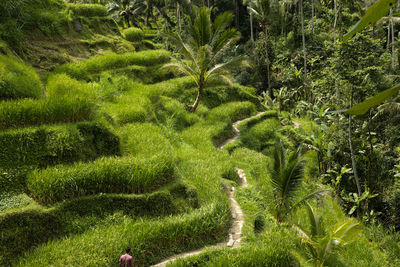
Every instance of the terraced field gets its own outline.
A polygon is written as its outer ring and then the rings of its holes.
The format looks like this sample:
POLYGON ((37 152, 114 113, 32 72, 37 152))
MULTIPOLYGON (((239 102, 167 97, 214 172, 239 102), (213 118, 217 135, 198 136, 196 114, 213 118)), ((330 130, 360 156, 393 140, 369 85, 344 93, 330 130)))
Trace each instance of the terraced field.
POLYGON ((232 122, 254 114, 262 107, 251 88, 238 87, 207 90, 205 100, 196 114, 187 112, 184 105, 195 93, 194 84, 185 77, 177 77, 159 67, 168 60, 168 52, 161 50, 148 50, 124 55, 110 54, 58 67, 39 88, 46 88, 37 96, 28 99, 23 95, 0 102, 1 144, 2 194, 0 224, 2 230, 0 261, 5 264, 34 266, 63 265, 114 265, 126 245, 134 247, 133 256, 139 265, 152 264, 174 254, 225 240, 230 226, 231 214, 228 196, 224 192, 238 177, 227 152, 218 150, 216 145, 232 135, 232 122), (146 76, 158 72, 153 78, 146 76), (124 75, 129 69, 130 75, 124 75))
MULTIPOLYGON (((162 67, 170 61, 171 54, 154 41, 156 37, 154 30, 127 29, 110 40, 109 34, 116 29, 101 24, 114 24, 106 15, 104 6, 67 4, 68 13, 79 19, 87 39, 79 39, 77 49, 85 48, 83 52, 69 50, 61 64, 56 64, 53 57, 35 69, 11 56, 0 56, 0 85, 0 242, 0 266, 116 266, 127 245, 132 247, 132 255, 137 266, 226 266, 309 266, 309 251, 288 222, 277 222, 274 190, 271 181, 274 162, 274 146, 278 138, 288 151, 294 151, 301 144, 312 147, 311 136, 318 135, 320 128, 310 120, 297 118, 262 104, 254 88, 238 85, 205 88, 200 104, 194 113, 188 112, 187 105, 194 102, 197 91, 196 85, 190 78, 162 67)), ((377 243, 377 237, 366 231, 344 249, 334 250, 325 263, 330 266, 389 266, 390 253, 378 247, 393 240, 377 243)), ((304 180, 292 198, 297 200, 317 189, 329 190, 318 173, 318 153, 314 148, 304 151, 304 180)), ((325 219, 324 226, 329 233, 338 222, 351 221, 331 194, 327 193, 322 196, 309 200, 309 204, 325 219)), ((308 229, 310 225, 306 206, 286 214, 292 221, 308 229)), ((58 54, 61 45, 53 41, 58 54)))

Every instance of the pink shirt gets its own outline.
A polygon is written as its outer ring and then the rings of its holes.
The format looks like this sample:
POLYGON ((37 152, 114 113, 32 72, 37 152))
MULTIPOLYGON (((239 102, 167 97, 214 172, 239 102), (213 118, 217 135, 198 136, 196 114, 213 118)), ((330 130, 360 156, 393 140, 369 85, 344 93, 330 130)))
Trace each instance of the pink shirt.
POLYGON ((133 266, 133 260, 132 256, 129 255, 129 254, 125 254, 121 256, 119 261, 121 266, 125 267, 129 267, 133 266))

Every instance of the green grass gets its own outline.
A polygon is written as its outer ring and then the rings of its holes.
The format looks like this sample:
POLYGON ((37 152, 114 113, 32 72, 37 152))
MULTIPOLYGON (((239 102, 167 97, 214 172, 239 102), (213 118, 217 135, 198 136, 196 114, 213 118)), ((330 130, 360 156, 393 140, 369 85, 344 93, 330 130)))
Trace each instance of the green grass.
POLYGON ((144 36, 144 34, 142 30, 138 28, 134 27, 129 28, 122 31, 122 33, 125 37, 125 39, 131 42, 139 42, 143 40, 144 36))
POLYGON ((235 250, 229 248, 214 250, 210 250, 199 255, 183 259, 179 259, 167 265, 169 267, 174 266, 178 267, 191 266, 241 266, 243 267, 252 266, 256 267, 261 266, 299 266, 298 262, 290 253, 291 244, 289 242, 292 240, 279 240, 283 235, 288 234, 281 230, 279 233, 272 233, 272 234, 276 240, 264 240, 250 246, 246 246, 235 250))
POLYGON ((28 66, 22 62, 20 62, 15 59, 8 57, 0 55, 0 100, 8 99, 29 98, 43 98, 43 87, 41 82, 37 74, 33 68, 28 66))
POLYGON ((132 80, 140 82, 144 84, 152 84, 173 78, 177 75, 174 72, 166 68, 162 68, 162 64, 158 65, 150 66, 144 66, 132 65, 125 67, 102 71, 102 72, 93 74, 88 76, 89 79, 93 81, 99 81, 100 83, 106 79, 110 84, 112 86, 118 85, 119 81, 123 79, 129 78, 132 80))
POLYGON ((84 79, 90 74, 97 73, 102 71, 125 67, 130 65, 149 66, 165 63, 169 61, 169 57, 170 53, 165 50, 149 50, 145 51, 133 53, 117 54, 98 55, 86 60, 74 63, 70 63, 63 65, 54 70, 58 73, 65 73, 74 78, 79 79, 84 79))
POLYGON ((115 103, 108 103, 104 104, 100 110, 100 112, 111 118, 113 122, 117 125, 123 125, 128 123, 139 122, 146 122, 151 114, 151 102, 147 97, 143 96, 138 96, 136 97, 120 97, 115 100, 115 103))
POLYGON ((0 132, 0 169, 4 170, 25 167, 44 167, 61 163, 90 160, 103 155, 119 155, 119 138, 104 126, 98 123, 79 123, 71 125, 47 126, 24 128, 4 131, 0 132))
POLYGON ((8 43, 9 47, 13 47, 14 51, 22 52, 26 47, 25 43, 28 36, 32 34, 32 32, 39 33, 46 36, 56 36, 62 33, 68 25, 68 20, 66 12, 64 12, 65 4, 63 1, 55 0, 26 0, 22 1, 8 0, 3 0, 0 6, 0 16, 2 19, 0 25, 0 38, 8 43))
POLYGON ((174 157, 173 152, 173 148, 169 141, 163 134, 163 132, 160 127, 150 123, 135 123, 131 124, 128 124, 118 129, 118 134, 120 138, 121 142, 121 150, 124 155, 140 155, 146 157, 151 157, 154 155, 164 155, 168 157, 174 157))
POLYGON ((247 101, 251 102, 257 106, 257 110, 263 110, 264 108, 261 103, 260 99, 256 95, 256 93, 254 88, 247 87, 236 84, 233 87, 227 86, 207 87, 204 91, 203 101, 208 108, 213 108, 228 102, 247 101))
POLYGON ((177 100, 166 96, 161 96, 158 100, 154 105, 154 110, 157 121, 162 122, 168 123, 169 127, 179 131, 191 126, 198 122, 199 118, 197 114, 190 113, 185 107, 185 105, 177 100))
POLYGON ((81 96, 87 98, 95 98, 96 96, 95 90, 91 86, 86 83, 81 82, 74 79, 65 74, 54 74, 49 77, 46 87, 46 93, 48 97, 52 99, 57 98, 64 97, 73 98, 77 98, 77 96, 81 96))
MULTIPOLYGON (((13 209, 25 207, 31 204, 33 199, 29 198, 26 194, 20 194, 2 193, 4 194, 0 194, 0 213, 1 213, 8 210, 13 209)), ((2 229, 4 229, 3 226, 2 229)))
POLYGON ((152 191, 167 183, 172 181, 174 177, 174 163, 172 159, 159 156, 155 156, 150 159, 137 158, 128 156, 120 158, 111 157, 105 158, 100 158, 95 161, 88 163, 76 163, 71 166, 66 166, 60 165, 41 170, 36 170, 29 174, 27 184, 32 196, 38 201, 42 203, 52 203, 66 199, 101 193, 139 193, 152 191))
POLYGON ((2 237, 0 240, 0 249, 3 258, 1 262, 5 264, 9 264, 16 261, 21 255, 20 251, 26 251, 34 247, 56 238, 71 235, 81 234, 90 229, 107 221, 110 216, 116 216, 123 219, 122 216, 143 217, 157 217, 178 214, 196 203, 196 194, 185 194, 190 191, 187 187, 181 184, 177 184, 168 191, 158 191, 153 193, 140 195, 112 194, 103 194, 78 198, 63 202, 50 208, 43 208, 33 204, 29 207, 22 209, 14 209, 0 215, 0 227, 2 230, 2 237), (179 188, 183 193, 175 192, 179 188), (178 204, 185 203, 185 205, 178 204))
POLYGON ((69 237, 59 240, 52 241, 29 252, 23 257, 17 266, 77 265, 82 266, 115 266, 118 262, 119 257, 127 245, 133 248, 132 252, 135 262, 138 266, 153 264, 166 257, 182 251, 198 248, 210 243, 220 241, 226 237, 226 231, 230 218, 229 206, 226 201, 216 204, 208 205, 187 215, 181 215, 163 219, 142 221, 132 219, 128 217, 118 218, 118 223, 114 222, 95 227, 83 234, 69 237))
POLYGON ((75 122, 94 119, 93 118, 96 107, 93 99, 78 98, 74 99, 61 97, 63 98, 47 99, 40 100, 26 99, 0 102, 0 129, 4 129, 36 125, 41 125, 45 124, 75 122))
POLYGON ((108 15, 108 13, 107 9, 104 5, 96 4, 68 4, 67 6, 67 10, 71 10, 75 16, 90 17, 104 17, 108 15))
POLYGON ((276 139, 281 136, 277 134, 277 130, 281 127, 280 121, 276 118, 269 118, 258 123, 253 126, 247 131, 243 133, 240 141, 242 145, 248 148, 252 149, 256 151, 262 151, 271 147, 274 143, 276 139))
POLYGON ((89 85, 81 83, 65 75, 54 75, 50 77, 47 86, 47 98, 38 100, 30 99, 9 100, 0 102, 0 129, 4 129, 34 125, 38 125, 65 122, 75 122, 85 120, 91 120, 96 109, 97 97, 94 88, 89 85))

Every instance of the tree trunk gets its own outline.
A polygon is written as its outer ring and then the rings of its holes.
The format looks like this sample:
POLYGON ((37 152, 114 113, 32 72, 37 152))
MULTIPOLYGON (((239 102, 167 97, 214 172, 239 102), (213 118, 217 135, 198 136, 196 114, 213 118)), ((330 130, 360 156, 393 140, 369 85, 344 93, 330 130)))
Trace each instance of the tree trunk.
POLYGON ((387 39, 387 45, 386 49, 389 50, 390 44, 390 40, 391 36, 390 34, 391 28, 391 24, 389 20, 388 26, 387 39))
MULTIPOLYGON (((348 132, 349 140, 349 144, 351 156, 352 165, 354 176, 356 183, 358 194, 358 196, 361 196, 361 189, 358 176, 355 158, 352 141, 352 132, 351 128, 352 124, 352 115, 349 115, 349 125, 348 132)), ((352 107, 353 97, 353 88, 351 94, 350 108, 352 107)))
POLYGON ((303 0, 300 0, 300 9, 302 33, 303 52, 304 60, 304 86, 305 94, 308 95, 306 87, 307 85, 307 58, 306 53, 305 36, 304 19, 303 4, 303 0))
POLYGON ((176 13, 178 25, 178 29, 180 35, 181 32, 181 23, 180 10, 180 6, 178 2, 176 4, 176 13))
POLYGON ((236 29, 240 28, 239 27, 239 5, 238 0, 234 0, 235 8, 235 21, 236 29))
POLYGON ((314 15, 315 11, 314 0, 311 0, 312 8, 312 34, 314 34, 314 17, 315 13, 314 15))
POLYGON ((271 86, 270 77, 270 63, 268 49, 268 36, 267 27, 268 26, 264 25, 265 39, 265 43, 266 49, 265 47, 266 52, 266 56, 267 74, 267 85, 270 98, 273 99, 273 94, 271 86))
POLYGON ((251 41, 254 42, 253 27, 253 15, 251 11, 250 13, 250 25, 251 37, 251 41))
POLYGON ((338 15, 337 8, 337 0, 334 0, 334 21, 333 30, 334 38, 334 42, 336 42, 336 34, 337 18, 337 13, 338 15))
POLYGON ((151 9, 151 6, 149 6, 146 13, 145 20, 145 25, 148 26, 149 25, 149 21, 151 9))
MULTIPOLYGON (((392 18, 390 21, 391 29, 392 43, 391 41, 392 55, 392 69, 395 69, 397 64, 396 65, 395 48, 395 41, 394 28, 394 24, 392 18)), ((393 11, 393 9, 390 9, 390 17, 392 17, 393 11)))
POLYGON ((372 137, 371 130, 371 125, 372 113, 372 109, 370 109, 368 119, 368 136, 370 148, 370 150, 368 158, 369 159, 368 170, 369 170, 368 173, 371 173, 372 169, 372 165, 373 149, 372 137))
POLYGON ((197 95, 196 99, 194 103, 190 108, 190 110, 193 114, 195 112, 199 104, 201 96, 202 96, 204 85, 204 79, 201 75, 200 80, 200 82, 199 83, 197 95))

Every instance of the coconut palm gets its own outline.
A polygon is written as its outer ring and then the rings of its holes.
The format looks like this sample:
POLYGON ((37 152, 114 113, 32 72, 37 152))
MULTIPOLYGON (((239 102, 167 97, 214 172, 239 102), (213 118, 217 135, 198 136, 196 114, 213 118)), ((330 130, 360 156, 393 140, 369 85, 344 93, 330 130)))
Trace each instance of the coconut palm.
POLYGON ((113 0, 107 4, 108 13, 112 17, 117 20, 124 19, 124 24, 128 27, 132 26, 132 24, 135 26, 139 26, 139 22, 140 16, 145 10, 145 6, 141 0, 135 0, 131 1, 127 0, 113 0))
POLYGON ((166 34, 176 46, 183 58, 179 57, 173 57, 171 63, 164 65, 166 67, 175 69, 191 77, 198 87, 197 96, 194 104, 189 106, 190 111, 194 113, 197 108, 203 92, 206 87, 213 86, 217 84, 232 84, 229 68, 238 63, 239 58, 234 58, 224 62, 219 63, 224 52, 240 39, 240 34, 236 29, 228 28, 233 19, 233 15, 229 12, 218 15, 215 20, 211 23, 210 10, 206 7, 202 7, 194 11, 196 17, 192 20, 188 16, 189 24, 185 38, 178 34, 170 32, 166 34))
POLYGON ((278 140, 275 145, 274 158, 274 163, 271 180, 276 208, 276 219, 279 224, 285 217, 285 216, 303 204, 309 199, 326 192, 326 190, 319 190, 309 194, 300 200, 296 202, 298 192, 302 184, 304 176, 304 160, 301 158, 302 148, 301 144, 296 151, 291 153, 287 159, 285 150, 281 140, 278 140))
POLYGON ((266 55, 267 79, 267 84, 270 98, 273 98, 273 95, 271 85, 271 81, 270 66, 271 64, 268 51, 268 44, 267 46, 269 34, 268 33, 268 25, 270 14, 271 9, 270 4, 270 0, 251 0, 248 4, 248 9, 251 15, 252 14, 257 19, 260 25, 263 30, 265 37, 265 41, 266 47, 265 51, 266 55))
POLYGON ((306 204, 310 225, 310 230, 308 231, 296 224, 292 224, 298 235, 302 240, 308 251, 308 259, 313 262, 317 267, 322 266, 334 248, 341 246, 345 246, 354 241, 359 235, 361 231, 361 224, 350 219, 340 222, 330 231, 326 232, 322 224, 322 219, 312 208, 309 203, 306 204))

